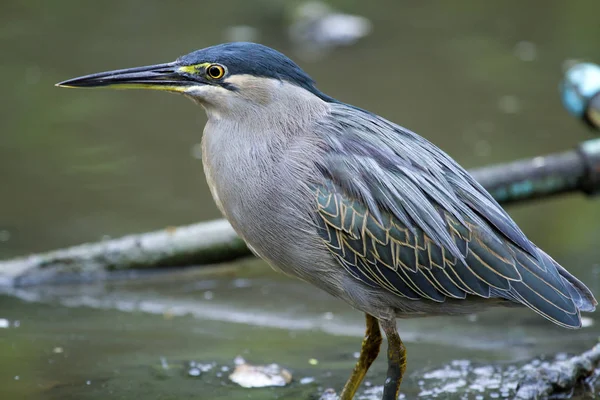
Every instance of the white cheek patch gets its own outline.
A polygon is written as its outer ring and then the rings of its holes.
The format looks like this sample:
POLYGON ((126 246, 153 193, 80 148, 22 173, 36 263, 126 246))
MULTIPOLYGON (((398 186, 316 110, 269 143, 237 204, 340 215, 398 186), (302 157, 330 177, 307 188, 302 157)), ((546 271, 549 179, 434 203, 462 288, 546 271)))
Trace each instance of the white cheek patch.
POLYGON ((221 119, 223 112, 229 108, 231 97, 231 92, 228 90, 216 85, 197 85, 186 88, 184 95, 203 106, 210 119, 221 119))
POLYGON ((186 89, 185 94, 193 98, 202 103, 207 103, 217 105, 221 104, 226 101, 231 95, 230 91, 219 86, 207 85, 196 85, 186 89))
POLYGON ((203 98, 207 96, 216 91, 216 89, 220 89, 219 87, 208 85, 194 85, 196 86, 191 86, 187 88, 186 87, 185 93, 191 96, 197 97, 199 98, 203 98))

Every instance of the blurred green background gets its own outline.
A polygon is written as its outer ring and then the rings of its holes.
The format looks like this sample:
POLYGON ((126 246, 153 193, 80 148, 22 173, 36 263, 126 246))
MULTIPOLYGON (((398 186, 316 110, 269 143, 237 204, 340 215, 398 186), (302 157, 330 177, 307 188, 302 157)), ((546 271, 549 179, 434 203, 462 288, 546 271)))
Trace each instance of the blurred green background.
MULTIPOLYGON (((185 224, 220 217, 205 183, 198 151, 206 116, 201 109, 180 96, 140 91, 123 92, 57 89, 53 85, 58 81, 93 72, 171 61, 187 52, 228 40, 232 26, 249 25, 257 30, 256 40, 290 55, 316 80, 319 88, 332 96, 384 116, 423 135, 469 168, 569 149, 590 136, 588 131, 561 108, 557 90, 564 60, 582 58, 599 62, 600 2, 594 1, 393 1, 330 0, 329 4, 341 11, 369 18, 374 31, 354 45, 335 49, 317 58, 303 57, 286 34, 296 2, 279 0, 188 1, 126 0, 96 2, 40 1, 7 1, 0 3, 0 172, 0 258, 4 258, 180 224, 185 224)), ((600 202, 575 195, 511 207, 509 211, 531 239, 589 285, 596 294, 600 293, 600 202)), ((57 304, 62 296, 35 299, 46 305, 33 305, 20 296, 0 298, 0 316, 12 321, 30 318, 33 332, 60 326, 61 337, 71 337, 68 322, 91 315, 57 304)), ((0 370, 17 394, 26 385, 14 382, 13 364, 34 365, 39 350, 30 344, 22 328, 0 331, 0 350, 4 352, 20 343, 12 358, 0 357, 0 370)), ((123 319, 137 330, 136 318, 151 318, 104 310, 82 335, 93 335, 107 321, 123 319)), ((259 263, 255 263, 260 275, 251 274, 257 287, 282 281, 310 294, 315 290, 272 274, 259 263)), ((408 356, 419 365, 450 360, 457 354, 440 352, 428 359, 414 352, 408 356)), ((84 398, 63 388, 59 394, 33 391, 43 398, 84 398)), ((348 358, 331 381, 340 387, 353 361, 348 358)), ((219 279, 225 293, 236 290, 231 277, 219 279)), ((572 332, 557 331, 558 341, 572 343, 572 332)), ((137 295, 150 296, 167 289, 136 289, 137 295)), ((359 339, 353 338, 347 344, 348 354, 358 350, 359 339)), ((123 351, 145 352, 148 347, 138 343, 135 350, 123 343, 123 351)), ((338 304, 327 296, 314 295, 321 301, 337 309, 338 304)), ((256 304, 258 310, 276 299, 267 296, 256 304)), ((223 347, 220 357, 228 361, 236 355, 223 347)), ((234 324, 207 330, 245 330, 234 324)), ((50 381, 72 378, 53 377, 54 369, 43 372, 50 381)), ((573 350, 587 348, 592 341, 573 344, 573 350)), ((86 295, 86 287, 69 292, 70 296, 86 295)), ((161 327, 168 343, 171 322, 161 327)), ((37 338, 51 349, 51 340, 43 335, 37 338)), ((360 315, 353 313, 349 317, 360 327, 360 315)), ((202 296, 204 287, 185 292, 202 296)), ((206 323, 189 320, 186 326, 206 323)), ((310 349, 311 338, 307 336, 304 344, 310 349)), ((86 346, 92 358, 94 345, 86 346)), ((300 304, 312 296, 300 296, 300 304)), ((240 304, 249 301, 239 294, 240 304)), ((273 359, 265 352, 260 359, 273 359)), ((140 381, 153 379, 142 374, 140 381)), ((266 339, 262 332, 256 342, 266 339)))

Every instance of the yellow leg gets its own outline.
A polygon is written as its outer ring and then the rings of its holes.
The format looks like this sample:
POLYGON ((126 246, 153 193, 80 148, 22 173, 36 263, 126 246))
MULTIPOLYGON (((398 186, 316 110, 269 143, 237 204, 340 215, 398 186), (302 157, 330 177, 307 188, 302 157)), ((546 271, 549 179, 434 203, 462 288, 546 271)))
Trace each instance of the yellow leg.
POLYGON ((399 393, 402 380, 407 364, 406 349, 397 331, 395 318, 394 320, 389 320, 381 321, 381 325, 387 337, 388 343, 388 364, 387 377, 384 386, 384 392, 382 400, 397 400, 399 393))
POLYGON ((382 338, 378 320, 374 317, 366 313, 366 329, 365 336, 362 342, 361 351, 357 362, 350 377, 346 383, 340 395, 340 400, 352 400, 356 392, 373 361, 377 358, 382 340, 382 338))

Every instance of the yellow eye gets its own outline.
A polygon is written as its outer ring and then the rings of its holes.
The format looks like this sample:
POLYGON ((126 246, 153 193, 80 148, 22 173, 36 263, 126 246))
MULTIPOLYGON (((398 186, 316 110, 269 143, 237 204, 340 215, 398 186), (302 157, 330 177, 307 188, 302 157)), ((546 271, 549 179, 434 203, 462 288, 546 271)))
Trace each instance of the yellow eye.
POLYGON ((225 70, 223 66, 216 64, 212 64, 206 68, 206 71, 207 75, 213 79, 219 79, 223 77, 225 73, 225 70))

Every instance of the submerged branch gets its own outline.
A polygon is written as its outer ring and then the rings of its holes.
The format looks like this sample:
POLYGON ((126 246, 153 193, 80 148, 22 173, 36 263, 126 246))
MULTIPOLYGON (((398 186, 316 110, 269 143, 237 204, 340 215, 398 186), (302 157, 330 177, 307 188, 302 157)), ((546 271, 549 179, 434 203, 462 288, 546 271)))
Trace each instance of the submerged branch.
MULTIPOLYGON (((249 250, 225 219, 129 236, 117 239, 82 245, 61 250, 0 262, 0 286, 21 286, 56 280, 62 277, 75 274, 81 279, 100 279, 109 271, 147 268, 206 264, 227 261, 250 254, 249 250)), ((574 150, 473 170, 472 174, 500 203, 507 204, 578 191, 593 194, 600 192, 600 138, 583 143, 574 150)))

